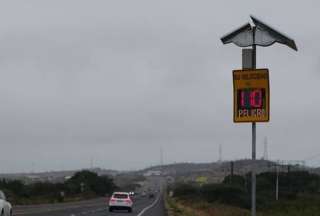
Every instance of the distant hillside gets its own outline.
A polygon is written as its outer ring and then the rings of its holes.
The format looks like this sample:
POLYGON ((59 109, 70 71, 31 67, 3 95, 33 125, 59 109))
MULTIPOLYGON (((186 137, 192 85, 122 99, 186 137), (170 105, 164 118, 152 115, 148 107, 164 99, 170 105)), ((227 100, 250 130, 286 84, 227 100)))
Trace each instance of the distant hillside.
MULTIPOLYGON (((252 161, 249 159, 242 159, 244 160, 229 161, 206 163, 181 163, 169 164, 161 166, 155 166, 142 170, 141 173, 147 173, 153 171, 160 170, 163 175, 172 176, 177 180, 188 181, 194 181, 200 177, 205 177, 208 181, 213 182, 218 182, 222 181, 225 176, 231 174, 232 166, 233 162, 233 174, 240 175, 244 175, 250 172, 252 168, 252 161)), ((320 174, 320 169, 314 169, 310 168, 300 165, 293 165, 278 164, 275 162, 264 160, 256 160, 256 173, 267 172, 271 172, 276 171, 277 164, 279 171, 284 172, 300 170, 307 170, 313 172, 318 171, 320 174)))
MULTIPOLYGON (((188 173, 193 172, 209 172, 226 171, 230 169, 231 169, 231 161, 223 161, 223 162, 201 163, 179 163, 171 164, 160 166, 154 166, 143 170, 143 172, 145 172, 151 170, 162 170, 163 173, 170 175, 179 175, 188 173)), ((244 160, 239 160, 233 161, 233 168, 235 173, 246 173, 250 171, 251 167, 252 161, 248 159, 242 159, 244 160)), ((260 171, 268 169, 271 169, 275 164, 274 162, 265 160, 257 160, 256 162, 257 170, 260 171)))
MULTIPOLYGON (((99 175, 119 176, 119 180, 122 174, 127 178, 131 176, 130 178, 136 178, 133 176, 140 176, 151 171, 160 171, 164 175, 187 180, 192 180, 200 176, 205 176, 214 181, 219 181, 231 173, 231 161, 221 161, 223 162, 201 163, 177 163, 160 166, 154 166, 137 171, 122 171, 110 170, 98 168, 90 169, 91 171, 95 172, 99 175)), ((81 170, 69 170, 67 171, 55 171, 35 173, 26 173, 4 174, 0 174, 0 178, 13 179, 18 179, 27 182, 42 181, 61 182, 72 176, 76 172, 81 170)), ((233 161, 233 174, 244 175, 251 171, 252 161, 249 159, 239 160, 233 161)), ((264 160, 257 160, 256 162, 257 172, 275 171, 277 163, 275 162, 264 160)), ((279 169, 284 172, 298 170, 307 170, 320 175, 320 168, 312 168, 299 165, 283 165, 279 165, 279 169)))
MULTIPOLYGON (((65 171, 50 171, 46 172, 30 173, 26 173, 0 174, 0 179, 15 179, 22 180, 27 183, 30 182, 40 181, 41 182, 47 181, 52 182, 61 182, 67 179, 73 175, 75 173, 82 170, 69 170, 65 171)), ((109 170, 98 168, 94 168, 92 169, 86 169, 96 173, 99 175, 106 175, 113 176, 119 173, 118 171, 113 170, 109 170)))

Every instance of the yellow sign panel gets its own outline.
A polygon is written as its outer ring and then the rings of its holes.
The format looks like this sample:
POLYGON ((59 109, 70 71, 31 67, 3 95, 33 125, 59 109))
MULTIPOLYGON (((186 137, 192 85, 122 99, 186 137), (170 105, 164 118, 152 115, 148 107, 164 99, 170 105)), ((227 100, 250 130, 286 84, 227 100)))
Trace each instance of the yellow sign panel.
POLYGON ((270 101, 269 80, 269 73, 268 69, 250 69, 248 70, 234 70, 233 73, 234 99, 234 122, 268 122, 269 120, 270 101))
POLYGON ((208 178, 205 176, 200 176, 196 178, 196 182, 201 185, 208 183, 208 178))

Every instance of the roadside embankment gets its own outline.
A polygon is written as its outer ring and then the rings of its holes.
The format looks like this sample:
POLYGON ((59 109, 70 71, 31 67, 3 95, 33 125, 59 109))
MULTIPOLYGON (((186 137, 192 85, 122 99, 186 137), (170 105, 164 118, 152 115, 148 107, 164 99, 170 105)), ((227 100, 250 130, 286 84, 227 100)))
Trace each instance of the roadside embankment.
POLYGON ((222 204, 210 204, 203 201, 194 202, 190 201, 182 200, 166 196, 166 207, 168 212, 168 216, 248 216, 250 215, 250 211, 236 207, 224 205, 222 204))

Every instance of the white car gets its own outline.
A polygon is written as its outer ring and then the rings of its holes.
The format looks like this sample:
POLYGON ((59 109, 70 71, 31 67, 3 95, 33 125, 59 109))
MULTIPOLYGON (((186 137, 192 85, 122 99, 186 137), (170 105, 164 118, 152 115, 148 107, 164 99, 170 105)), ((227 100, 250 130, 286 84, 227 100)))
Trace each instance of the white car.
POLYGON ((109 201, 109 211, 111 212, 115 210, 126 210, 131 213, 132 211, 133 206, 133 202, 130 197, 129 193, 125 192, 114 192, 111 197, 109 201))
POLYGON ((6 201, 6 197, 4 193, 1 190, 0 193, 0 216, 12 216, 12 207, 10 203, 6 201))

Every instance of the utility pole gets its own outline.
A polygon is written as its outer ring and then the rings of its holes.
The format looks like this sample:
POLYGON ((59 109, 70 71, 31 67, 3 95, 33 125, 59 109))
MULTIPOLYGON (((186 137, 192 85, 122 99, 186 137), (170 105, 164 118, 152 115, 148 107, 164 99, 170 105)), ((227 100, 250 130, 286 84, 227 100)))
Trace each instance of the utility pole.
POLYGON ((266 136, 264 139, 264 151, 263 158, 264 160, 268 160, 268 141, 266 136))
POLYGON ((234 172, 234 163, 235 162, 231 161, 230 166, 230 179, 231 183, 232 183, 234 172))
POLYGON ((296 51, 298 50, 294 41, 283 34, 252 16, 250 16, 254 25, 247 23, 239 28, 226 35, 221 38, 222 43, 225 44, 232 43, 240 47, 253 47, 250 49, 243 49, 242 53, 243 70, 233 70, 234 94, 234 123, 240 123, 251 122, 252 140, 252 168, 251 172, 252 184, 251 215, 256 216, 256 122, 268 122, 269 120, 270 103, 269 88, 269 73, 268 69, 256 70, 256 47, 257 45, 265 47, 270 46, 277 42, 286 45, 296 51), (251 58, 251 64, 249 63, 251 58))
POLYGON ((278 201, 279 195, 279 167, 278 166, 280 165, 276 164, 276 201, 278 201))
POLYGON ((218 162, 221 163, 222 161, 222 146, 220 143, 219 148, 219 158, 218 162))
POLYGON ((160 150, 160 165, 162 168, 164 164, 163 155, 163 148, 161 145, 160 150))
MULTIPOLYGON (((251 172, 251 208, 252 216, 256 216, 256 122, 252 122, 252 151, 251 172)), ((249 69, 256 69, 256 46, 257 45, 253 44, 251 49, 242 49, 242 67, 244 70, 249 69)), ((253 40, 255 40, 255 28, 257 27, 252 27, 253 36, 253 40)))
MULTIPOLYGON (((256 216, 256 122, 252 122, 252 167, 252 201, 252 207, 251 212, 252 210, 252 216, 256 216)), ((253 43, 252 48, 252 69, 256 69, 256 45, 257 44, 253 43)), ((253 35, 253 41, 255 41, 255 36, 256 28, 255 25, 252 29, 253 35)))
POLYGON ((163 175, 164 167, 163 168, 164 164, 164 161, 163 156, 164 158, 163 153, 163 147, 161 144, 160 149, 160 169, 161 175, 163 175))

